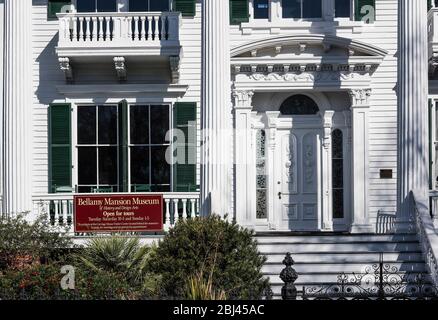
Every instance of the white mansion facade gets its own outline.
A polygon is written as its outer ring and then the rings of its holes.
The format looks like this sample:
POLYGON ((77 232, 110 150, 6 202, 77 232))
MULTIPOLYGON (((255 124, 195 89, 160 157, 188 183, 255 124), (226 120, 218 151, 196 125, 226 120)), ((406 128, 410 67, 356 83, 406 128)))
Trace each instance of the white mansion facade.
POLYGON ((215 213, 235 218, 238 223, 260 232, 372 234, 383 226, 389 230, 411 230, 416 215, 421 216, 429 249, 438 246, 430 212, 435 212, 434 190, 437 186, 438 88, 436 65, 438 53, 438 14, 433 1, 421 0, 69 0, 0 0, 1 86, 1 142, 0 201, 3 214, 25 212, 46 213, 54 224, 71 224, 73 195, 104 193, 159 193, 164 195, 166 227, 187 216, 215 213), (169 150, 183 150, 183 161, 171 164, 166 159, 169 150))

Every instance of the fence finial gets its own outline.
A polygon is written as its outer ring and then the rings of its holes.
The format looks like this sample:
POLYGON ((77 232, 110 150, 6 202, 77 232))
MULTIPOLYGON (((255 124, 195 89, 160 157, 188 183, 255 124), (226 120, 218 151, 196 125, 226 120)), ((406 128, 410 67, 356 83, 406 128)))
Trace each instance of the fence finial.
POLYGON ((296 287, 294 283, 299 278, 295 270, 292 266, 295 263, 291 255, 291 253, 287 253, 283 263, 286 267, 281 271, 280 276, 281 280, 286 283, 282 288, 282 300, 297 300, 297 291, 296 287))

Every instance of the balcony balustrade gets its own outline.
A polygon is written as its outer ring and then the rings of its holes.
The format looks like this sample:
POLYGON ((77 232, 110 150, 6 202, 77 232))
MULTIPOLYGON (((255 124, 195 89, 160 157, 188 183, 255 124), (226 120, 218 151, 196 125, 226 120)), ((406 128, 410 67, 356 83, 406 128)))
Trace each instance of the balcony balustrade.
POLYGON ((85 56, 120 55, 125 56, 142 54, 151 55, 157 54, 162 55, 179 55, 179 29, 181 20, 180 13, 172 12, 146 12, 126 13, 119 12, 115 13, 74 13, 58 14, 59 22, 59 41, 57 49, 58 55, 64 57, 85 56))

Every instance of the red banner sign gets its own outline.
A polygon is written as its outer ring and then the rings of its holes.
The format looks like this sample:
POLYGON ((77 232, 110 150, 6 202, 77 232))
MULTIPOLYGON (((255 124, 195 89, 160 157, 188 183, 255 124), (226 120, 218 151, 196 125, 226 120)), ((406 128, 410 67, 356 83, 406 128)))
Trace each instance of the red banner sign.
POLYGON ((163 230, 163 197, 160 195, 106 195, 92 196, 89 195, 85 196, 74 196, 74 210, 75 232, 82 233, 97 233, 120 232, 158 232, 163 230))

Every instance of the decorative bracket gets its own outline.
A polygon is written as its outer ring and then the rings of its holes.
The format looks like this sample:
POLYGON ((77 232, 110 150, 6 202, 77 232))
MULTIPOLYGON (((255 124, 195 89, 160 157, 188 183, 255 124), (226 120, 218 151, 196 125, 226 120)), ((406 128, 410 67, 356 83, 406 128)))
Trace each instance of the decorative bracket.
POLYGON ((172 79, 172 83, 175 84, 179 82, 180 76, 180 57, 178 56, 170 56, 169 59, 171 74, 172 79))
POLYGON ((73 79, 73 73, 72 68, 70 64, 70 59, 67 57, 59 57, 59 59, 58 59, 61 71, 63 71, 66 79, 68 81, 72 81, 73 79))
POLYGON ((117 75, 120 81, 125 81, 127 77, 127 72, 126 68, 125 59, 124 57, 114 57, 114 64, 117 75))

